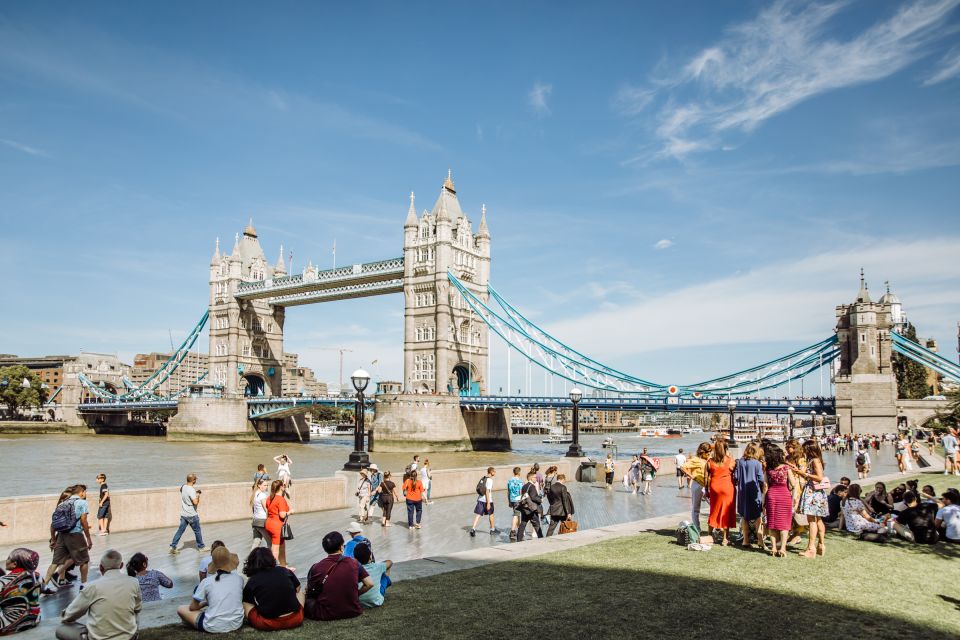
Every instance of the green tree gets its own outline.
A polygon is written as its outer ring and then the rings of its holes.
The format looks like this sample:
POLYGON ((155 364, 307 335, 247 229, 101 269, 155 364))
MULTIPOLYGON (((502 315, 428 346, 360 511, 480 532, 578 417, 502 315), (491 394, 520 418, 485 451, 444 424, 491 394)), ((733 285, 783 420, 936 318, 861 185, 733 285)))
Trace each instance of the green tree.
MULTIPOLYGON (((927 383, 927 368, 899 353, 894 353, 892 357, 892 364, 896 377, 898 389, 898 397, 904 399, 921 399, 931 393, 931 388, 927 383)), ((901 335, 914 343, 919 344, 915 327, 909 322, 901 335)))
POLYGON ((6 406, 10 414, 16 417, 19 413, 21 408, 34 406, 38 407, 47 400, 48 389, 44 388, 41 380, 28 368, 22 365, 0 367, 0 402, 6 406), (29 386, 23 386, 24 379, 28 381, 29 386))
POLYGON ((937 412, 936 419, 943 427, 952 427, 956 428, 960 427, 960 390, 949 392, 945 394, 949 402, 945 409, 937 412))

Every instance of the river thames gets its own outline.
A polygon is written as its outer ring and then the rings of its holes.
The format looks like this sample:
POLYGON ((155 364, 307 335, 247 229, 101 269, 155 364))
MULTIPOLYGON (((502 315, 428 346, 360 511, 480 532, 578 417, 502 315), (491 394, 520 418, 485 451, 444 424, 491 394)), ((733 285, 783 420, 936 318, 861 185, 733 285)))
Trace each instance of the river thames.
MULTIPOLYGON (((331 476, 342 467, 352 449, 352 436, 317 439, 307 443, 217 442, 169 442, 161 438, 130 436, 94 436, 50 434, 46 435, 0 435, 0 458, 19 473, 9 474, 4 483, 6 496, 49 494, 58 493, 66 486, 81 482, 93 487, 97 473, 106 473, 110 487, 116 490, 180 485, 187 473, 196 473, 201 484, 244 481, 250 480, 260 462, 273 477, 276 471, 275 456, 285 452, 293 461, 293 478, 331 476)), ((568 445, 545 444, 539 435, 513 436, 513 450, 509 452, 434 452, 421 454, 436 469, 515 464, 525 465, 563 457, 568 445)), ((687 455, 712 434, 703 433, 674 438, 642 437, 636 434, 613 435, 621 460, 646 446, 652 456, 674 456, 681 447, 687 455)), ((853 456, 826 452, 824 457, 828 473, 833 477, 856 477, 853 456)), ((413 453, 375 453, 370 458, 383 470, 401 471, 411 460, 413 453)), ((873 475, 896 471, 892 447, 886 445, 873 454, 873 475)), ((600 446, 606 435, 581 435, 585 455, 594 460, 602 460, 608 451, 600 446)), ((731 453, 738 457, 742 448, 731 453)))

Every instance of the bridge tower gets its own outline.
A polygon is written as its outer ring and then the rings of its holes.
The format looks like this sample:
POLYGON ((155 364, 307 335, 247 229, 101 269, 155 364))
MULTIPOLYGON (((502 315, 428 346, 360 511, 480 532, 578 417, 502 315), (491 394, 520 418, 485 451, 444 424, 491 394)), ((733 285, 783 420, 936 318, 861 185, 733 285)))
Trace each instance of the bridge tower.
POLYGON ((239 300, 235 296, 239 282, 266 280, 286 274, 282 246, 276 266, 271 266, 266 259, 251 219, 242 235, 237 234, 232 252, 221 256, 218 240, 210 267, 209 331, 210 375, 212 381, 223 386, 225 397, 281 395, 282 385, 284 306, 271 306, 264 300, 239 300))
POLYGON ((841 433, 884 433, 897 431, 897 383, 891 360, 891 343, 890 332, 897 329, 900 318, 899 300, 886 295, 878 302, 872 302, 862 269, 860 289, 855 302, 836 307, 838 345, 840 349, 839 368, 835 376, 838 427, 841 433))
POLYGON ((451 272, 481 299, 486 300, 490 269, 490 234, 487 226, 485 206, 481 208, 480 222, 475 234, 470 220, 462 211, 452 177, 449 171, 432 210, 417 217, 413 192, 404 226, 404 287, 405 309, 404 346, 404 388, 407 393, 427 393, 477 395, 487 392, 488 329, 449 283, 447 273, 451 272))

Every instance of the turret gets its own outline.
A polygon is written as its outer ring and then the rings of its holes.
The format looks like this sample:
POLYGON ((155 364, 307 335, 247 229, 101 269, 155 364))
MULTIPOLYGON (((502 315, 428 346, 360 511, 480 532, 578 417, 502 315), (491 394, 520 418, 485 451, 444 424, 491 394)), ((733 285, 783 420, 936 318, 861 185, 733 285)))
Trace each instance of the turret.
POLYGON ((274 277, 286 275, 286 267, 284 259, 284 250, 283 245, 280 245, 279 257, 276 264, 274 268, 274 277))

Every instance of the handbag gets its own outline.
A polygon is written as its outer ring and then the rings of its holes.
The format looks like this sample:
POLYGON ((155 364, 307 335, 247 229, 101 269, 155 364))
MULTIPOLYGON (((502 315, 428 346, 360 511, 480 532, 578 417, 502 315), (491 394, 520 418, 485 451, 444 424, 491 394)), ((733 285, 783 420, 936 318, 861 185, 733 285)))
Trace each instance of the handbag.
POLYGON ((829 477, 823 475, 821 481, 812 483, 813 489, 816 490, 831 491, 831 483, 829 477))
POLYGON ((574 520, 565 520, 560 523, 559 532, 560 534, 564 534, 577 532, 578 528, 578 523, 574 520))
POLYGON ((294 536, 292 528, 287 519, 285 519, 282 526, 281 531, 281 540, 293 540, 294 536))

